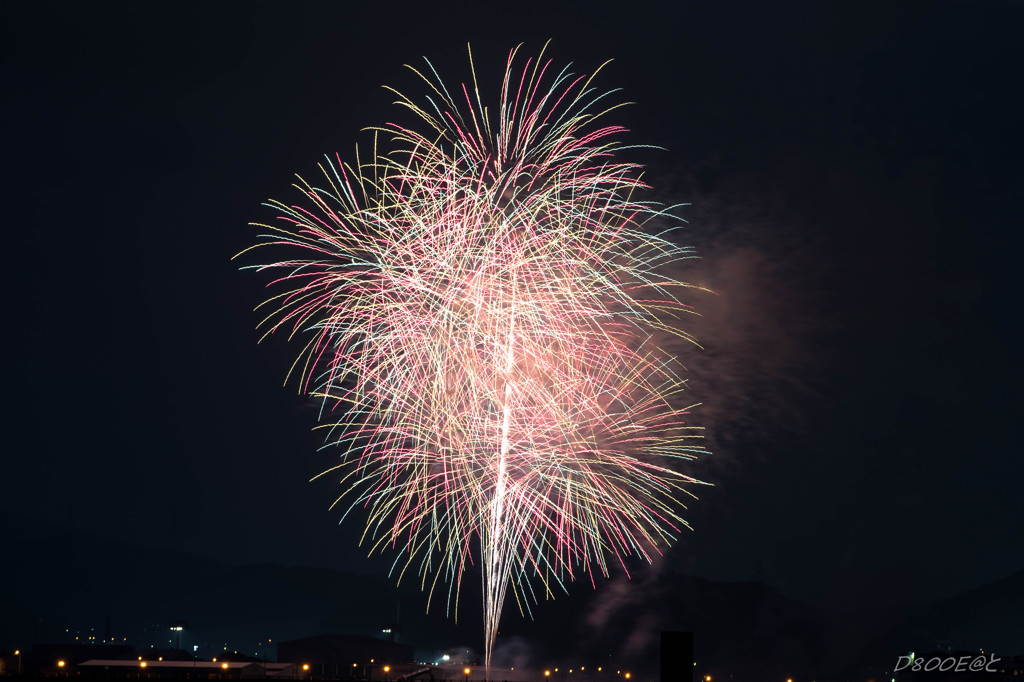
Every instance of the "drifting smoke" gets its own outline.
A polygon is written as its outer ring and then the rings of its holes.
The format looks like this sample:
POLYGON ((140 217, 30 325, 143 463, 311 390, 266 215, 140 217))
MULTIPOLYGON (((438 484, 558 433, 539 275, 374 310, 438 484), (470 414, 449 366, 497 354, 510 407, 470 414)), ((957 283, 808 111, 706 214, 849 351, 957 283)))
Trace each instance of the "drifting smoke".
MULTIPOLYGON (((675 171, 671 197, 661 194, 657 200, 670 204, 686 201, 691 204, 678 212, 689 224, 678 237, 695 245, 699 260, 685 262, 672 276, 697 286, 686 299, 701 315, 689 325, 701 347, 679 343, 665 334, 656 341, 682 360, 688 371, 687 397, 702 404, 693 411, 707 428, 707 439, 712 455, 699 462, 704 479, 724 488, 768 454, 766 444, 796 437, 813 415, 814 405, 821 403, 824 393, 819 384, 821 337, 835 330, 825 307, 823 260, 814 256, 820 246, 799 235, 794 221, 786 216, 786 208, 758 191, 735 186, 708 192, 690 171, 675 171)), ((701 561, 690 555, 685 538, 670 556, 655 557, 651 565, 628 576, 620 574, 600 586, 580 624, 581 642, 587 633, 615 631, 615 655, 626 657, 656 653, 661 630, 678 628, 677 615, 664 607, 674 590, 685 589, 670 575, 685 566, 688 572, 701 561)), ((715 528, 697 523, 694 533, 715 534, 715 528)), ((697 508, 707 508, 706 499, 697 508)))
POLYGON ((674 202, 685 200, 692 204, 680 212, 690 225, 681 236, 695 245, 700 260, 689 262, 675 275, 707 291, 694 290, 691 301, 701 316, 691 324, 701 349, 666 338, 665 343, 689 370, 691 397, 702 402, 696 412, 705 426, 712 456, 701 462, 720 476, 758 456, 760 443, 794 435, 809 420, 808 407, 822 395, 817 376, 820 369, 816 351, 821 335, 835 327, 828 319, 821 283, 824 279, 822 260, 814 256, 820 246, 807 240, 806 230, 799 232, 783 206, 760 191, 737 185, 708 192, 691 172, 677 170, 674 202))

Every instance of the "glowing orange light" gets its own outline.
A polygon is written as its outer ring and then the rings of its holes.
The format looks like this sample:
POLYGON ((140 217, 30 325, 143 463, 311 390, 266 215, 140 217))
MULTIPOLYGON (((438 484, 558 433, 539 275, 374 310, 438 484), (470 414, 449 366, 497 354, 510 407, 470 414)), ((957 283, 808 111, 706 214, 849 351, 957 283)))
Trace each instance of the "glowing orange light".
POLYGON ((63 660, 59 660, 57 664, 59 666, 57 667, 63 668, 65 665, 65 661, 63 660))
POLYGON ((228 667, 229 667, 227 662, 223 662, 221 665, 222 669, 228 669, 228 667))

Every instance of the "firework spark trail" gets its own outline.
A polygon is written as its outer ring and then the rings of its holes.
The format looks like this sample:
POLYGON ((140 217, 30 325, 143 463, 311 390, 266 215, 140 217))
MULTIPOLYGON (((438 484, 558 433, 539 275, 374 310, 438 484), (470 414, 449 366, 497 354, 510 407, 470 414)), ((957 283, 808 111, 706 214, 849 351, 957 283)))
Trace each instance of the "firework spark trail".
POLYGON ((325 446, 341 448, 342 498, 369 514, 364 540, 375 550, 393 548, 399 580, 411 568, 432 595, 439 581, 448 584, 448 606, 457 609, 461 576, 474 559, 473 540, 478 540, 485 615, 485 663, 489 668, 501 611, 509 584, 522 611, 537 599, 535 584, 547 595, 579 575, 607 575, 610 560, 625 566, 629 555, 651 560, 685 525, 678 499, 696 480, 677 471, 675 464, 701 453, 699 430, 688 424, 678 395, 684 387, 675 363, 652 344, 653 329, 689 339, 676 325, 689 310, 673 293, 682 285, 657 273, 691 253, 645 230, 645 222, 668 214, 633 198, 643 187, 637 166, 615 161, 617 126, 594 125, 612 106, 587 78, 553 70, 542 54, 516 73, 514 49, 506 66, 495 128, 474 80, 451 95, 431 66, 422 77, 432 91, 423 108, 399 93, 399 101, 428 125, 426 135, 394 124, 379 130, 393 137, 394 151, 382 154, 354 167, 327 158, 318 186, 300 179, 301 204, 270 203, 280 216, 256 245, 291 251, 295 257, 252 267, 279 272, 271 285, 284 289, 267 301, 266 332, 310 335, 290 374, 299 373, 301 389, 322 399, 325 446))

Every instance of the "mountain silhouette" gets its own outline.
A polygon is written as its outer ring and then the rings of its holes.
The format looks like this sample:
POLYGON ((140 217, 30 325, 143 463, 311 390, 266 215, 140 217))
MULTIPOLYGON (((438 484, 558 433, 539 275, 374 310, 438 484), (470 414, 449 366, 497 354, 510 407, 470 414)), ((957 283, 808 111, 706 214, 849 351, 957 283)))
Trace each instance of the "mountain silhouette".
MULTIPOLYGON (((0 647, 25 649, 30 642, 127 642, 141 648, 181 648, 207 658, 227 649, 258 658, 276 659, 276 642, 323 633, 342 633, 386 638, 390 627, 399 641, 412 645, 419 660, 430 660, 455 647, 479 649, 482 633, 479 577, 472 570, 465 576, 456 619, 445 615, 449 608, 447 586, 438 586, 427 614, 427 595, 420 591, 418 580, 407 580, 400 586, 385 576, 269 563, 234 565, 173 551, 118 543, 80 530, 30 537, 8 528, 11 550, 0 559, 0 647), (188 621, 180 639, 168 626, 175 620, 188 621)), ((850 612, 827 611, 793 600, 758 582, 724 582, 661 572, 656 566, 629 579, 618 575, 595 585, 578 580, 565 593, 531 606, 533 619, 521 616, 511 595, 506 603, 495 658, 498 665, 626 668, 656 678, 661 631, 693 631, 696 670, 752 679, 775 679, 811 675, 814 679, 891 672, 898 654, 942 648, 977 649, 1019 655, 1024 641, 1024 571, 944 600, 850 612)))

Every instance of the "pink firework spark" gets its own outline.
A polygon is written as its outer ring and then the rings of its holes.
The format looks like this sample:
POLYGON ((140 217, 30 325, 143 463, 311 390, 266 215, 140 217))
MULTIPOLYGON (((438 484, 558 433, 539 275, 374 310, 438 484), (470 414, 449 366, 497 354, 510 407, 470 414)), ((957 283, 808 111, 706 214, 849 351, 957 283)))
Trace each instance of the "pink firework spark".
POLYGON ((399 102, 427 125, 422 132, 393 124, 381 129, 395 141, 390 153, 375 152, 370 162, 351 166, 327 158, 318 185, 300 179, 301 203, 270 202, 279 214, 256 245, 291 251, 295 257, 253 267, 280 273, 271 283, 280 291, 267 301, 266 331, 309 336, 296 364, 302 389, 323 400, 327 444, 341 449, 342 499, 369 514, 365 539, 374 549, 395 548, 399 580, 411 567, 432 595, 439 581, 448 584, 449 605, 479 544, 485 614, 485 662, 489 666, 506 591, 510 583, 522 610, 538 595, 581 575, 608 574, 609 561, 625 565, 629 555, 651 560, 685 525, 679 499, 696 480, 678 471, 678 465, 702 452, 699 429, 687 423, 678 364, 655 344, 652 335, 670 333, 692 341, 676 324, 690 309, 676 297, 682 283, 659 274, 665 266, 693 254, 646 229, 651 218, 671 218, 663 210, 634 198, 644 189, 637 165, 619 162, 613 137, 623 129, 600 123, 614 108, 588 78, 554 70, 542 55, 515 70, 516 49, 509 56, 496 111, 483 106, 475 76, 452 97, 432 68, 422 77, 432 91, 423 107, 401 94, 399 102))

